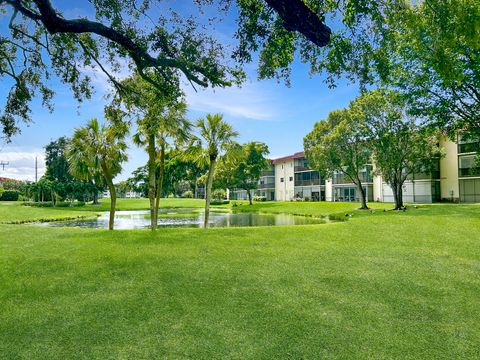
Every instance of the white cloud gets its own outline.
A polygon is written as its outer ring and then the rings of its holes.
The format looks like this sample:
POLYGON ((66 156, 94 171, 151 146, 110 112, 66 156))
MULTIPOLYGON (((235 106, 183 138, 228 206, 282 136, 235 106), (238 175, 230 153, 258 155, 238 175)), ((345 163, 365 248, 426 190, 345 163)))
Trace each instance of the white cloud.
POLYGON ((38 172, 38 180, 45 172, 45 163, 43 150, 37 149, 27 150, 20 148, 11 147, 5 149, 0 152, 0 161, 8 162, 4 170, 0 165, 0 177, 5 177, 20 180, 24 180, 35 181, 35 159, 37 156, 38 172))
POLYGON ((204 112, 223 113, 231 116, 261 121, 276 120, 278 108, 274 103, 275 99, 266 89, 266 87, 256 84, 249 83, 240 88, 236 87, 212 89, 200 89, 196 93, 191 86, 185 88, 187 99, 190 109, 197 111, 204 112))

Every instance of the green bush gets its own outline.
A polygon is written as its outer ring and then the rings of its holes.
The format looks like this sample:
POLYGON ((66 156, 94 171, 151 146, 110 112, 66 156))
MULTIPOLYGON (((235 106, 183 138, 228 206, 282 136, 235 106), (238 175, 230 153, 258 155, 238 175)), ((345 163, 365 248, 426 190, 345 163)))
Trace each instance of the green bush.
POLYGON ((218 189, 213 191, 212 196, 213 199, 219 201, 224 200, 226 198, 226 194, 225 190, 221 189, 218 189))
MULTIPOLYGON (((85 202, 80 201, 76 202, 57 202, 54 207, 81 207, 85 205, 85 202)), ((23 202, 22 206, 41 207, 53 207, 53 206, 52 202, 48 201, 50 202, 23 202)))
POLYGON ((210 203, 210 205, 222 205, 229 204, 230 201, 228 200, 212 200, 210 203))
POLYGON ((264 202, 266 201, 266 197, 264 196, 259 196, 257 195, 253 197, 253 200, 256 201, 260 202, 264 202))
POLYGON ((185 198, 193 198, 194 195, 192 191, 186 191, 181 195, 185 198))
POLYGON ((1 195, 1 196, 0 200, 5 201, 16 201, 19 199, 20 193, 19 191, 15 190, 5 190, 1 195))

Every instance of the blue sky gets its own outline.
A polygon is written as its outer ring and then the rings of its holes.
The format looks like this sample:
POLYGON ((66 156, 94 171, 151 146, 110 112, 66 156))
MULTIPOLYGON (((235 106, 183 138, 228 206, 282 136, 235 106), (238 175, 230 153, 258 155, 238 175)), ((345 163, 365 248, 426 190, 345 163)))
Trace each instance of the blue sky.
MULTIPOLYGON (((319 75, 309 78, 307 66, 296 61, 292 69, 291 87, 287 87, 282 83, 272 80, 257 81, 256 63, 249 64, 246 69, 249 78, 241 88, 209 89, 195 91, 189 86, 185 87, 189 109, 188 117, 194 120, 208 113, 223 113, 225 119, 231 123, 240 134, 238 141, 245 142, 254 140, 265 142, 269 147, 272 158, 303 150, 303 136, 312 129, 315 122, 326 117, 331 110, 344 107, 358 94, 358 87, 341 81, 335 89, 328 88, 319 75)), ((10 165, 3 170, 0 167, 0 176, 34 180, 34 163, 36 155, 39 160, 39 176, 44 173, 43 147, 50 141, 62 136, 70 136, 74 128, 83 124, 87 120, 93 117, 101 118, 106 101, 102 97, 108 90, 108 84, 103 74, 93 73, 96 92, 94 98, 79 105, 72 97, 67 87, 56 82, 53 83, 57 93, 55 100, 55 111, 51 114, 36 101, 32 105, 32 117, 35 121, 28 126, 22 125, 22 133, 14 137, 11 144, 0 143, 0 160, 9 161, 10 165)), ((134 169, 146 163, 147 157, 143 150, 131 145, 129 151, 129 161, 125 164, 123 173, 115 180, 127 179, 134 169)), ((234 25, 232 19, 228 19, 214 30, 217 37, 220 41, 231 42, 234 25)), ((85 15, 89 13, 87 8, 69 10, 66 16, 85 15)), ((0 97, 4 98, 10 85, 3 79, 0 89, 0 97)), ((181 10, 183 1, 172 2, 181 10)))

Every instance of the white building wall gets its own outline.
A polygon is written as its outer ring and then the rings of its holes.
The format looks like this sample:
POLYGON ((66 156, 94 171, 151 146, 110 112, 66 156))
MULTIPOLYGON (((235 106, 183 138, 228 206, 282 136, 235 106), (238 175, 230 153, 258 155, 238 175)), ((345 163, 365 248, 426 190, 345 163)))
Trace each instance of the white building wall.
MULTIPOLYGON (((432 203, 432 180, 417 180, 414 182, 406 180, 402 188, 403 201, 411 203, 415 202, 424 203, 432 203)), ((387 183, 383 183, 383 197, 380 201, 387 202, 394 202, 393 192, 391 188, 387 183)))
POLYGON ((289 201, 294 198, 294 161, 290 160, 282 163, 275 164, 275 199, 279 201, 289 201), (283 181, 280 180, 283 178, 283 181))
POLYGON ((373 177, 373 200, 379 202, 383 201, 384 195, 383 188, 384 190, 383 184, 383 180, 381 176, 377 175, 373 177))
POLYGON ((328 201, 333 201, 333 186, 332 179, 327 179, 325 182, 325 200, 328 201))

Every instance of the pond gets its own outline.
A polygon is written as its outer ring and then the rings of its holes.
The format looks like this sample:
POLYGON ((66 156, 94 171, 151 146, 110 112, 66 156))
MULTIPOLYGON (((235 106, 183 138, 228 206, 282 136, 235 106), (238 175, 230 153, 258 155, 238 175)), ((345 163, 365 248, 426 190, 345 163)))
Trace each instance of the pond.
MULTIPOLYGON (((229 212, 211 211, 209 221, 210 227, 234 227, 257 226, 297 225, 316 224, 322 224, 330 221, 320 218, 299 216, 287 214, 233 213, 229 212)), ((168 209, 162 208, 159 212, 158 227, 190 227, 199 228, 203 227, 204 217, 204 212, 197 209, 168 209)), ((115 215, 115 229, 137 229, 148 228, 150 225, 150 215, 148 210, 143 210, 139 211, 117 211, 115 215)), ((109 213, 105 212, 96 219, 84 219, 42 223, 39 225, 58 227, 73 227, 108 229, 109 213)))

